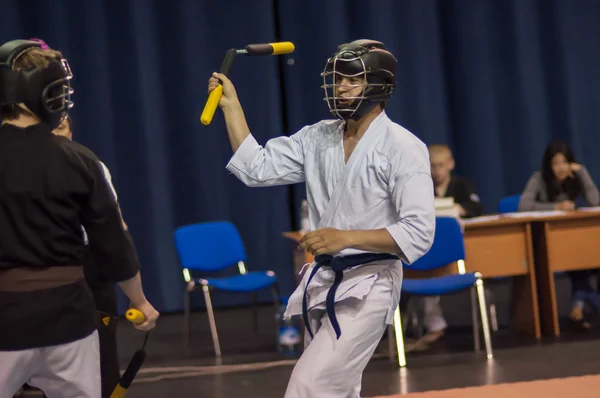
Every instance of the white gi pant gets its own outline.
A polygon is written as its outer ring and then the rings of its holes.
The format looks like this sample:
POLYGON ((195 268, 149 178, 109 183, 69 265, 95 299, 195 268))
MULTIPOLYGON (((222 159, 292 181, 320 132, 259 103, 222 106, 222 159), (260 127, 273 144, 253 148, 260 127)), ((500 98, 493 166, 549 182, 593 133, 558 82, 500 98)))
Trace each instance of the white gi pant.
POLYGON ((382 271, 370 291, 362 300, 355 298, 348 298, 335 304, 336 316, 341 329, 341 337, 336 341, 336 336, 325 310, 309 310, 309 320, 314 336, 311 340, 309 332, 305 332, 305 349, 293 370, 284 398, 360 398, 362 374, 384 333, 387 328, 386 319, 392 296, 393 282, 387 271, 382 271))
POLYGON ((90 335, 80 340, 61 345, 31 349, 16 351, 0 351, 0 398, 13 398, 14 394, 26 383, 43 391, 48 398, 101 398, 101 390, 98 331, 96 331, 90 335))
POLYGON ((422 298, 424 307, 424 317, 423 322, 425 329, 429 332, 436 332, 444 330, 447 328, 447 323, 445 320, 440 303, 440 296, 428 296, 422 298))

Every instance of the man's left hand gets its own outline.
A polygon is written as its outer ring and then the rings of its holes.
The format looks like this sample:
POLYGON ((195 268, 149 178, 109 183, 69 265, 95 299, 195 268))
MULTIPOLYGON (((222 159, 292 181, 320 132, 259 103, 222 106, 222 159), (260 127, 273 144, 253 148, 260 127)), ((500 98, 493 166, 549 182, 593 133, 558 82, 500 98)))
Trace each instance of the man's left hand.
POLYGON ((345 231, 332 228, 324 228, 307 233, 301 238, 299 247, 306 250, 313 255, 328 254, 332 254, 337 253, 348 247, 348 235, 349 231, 345 231))

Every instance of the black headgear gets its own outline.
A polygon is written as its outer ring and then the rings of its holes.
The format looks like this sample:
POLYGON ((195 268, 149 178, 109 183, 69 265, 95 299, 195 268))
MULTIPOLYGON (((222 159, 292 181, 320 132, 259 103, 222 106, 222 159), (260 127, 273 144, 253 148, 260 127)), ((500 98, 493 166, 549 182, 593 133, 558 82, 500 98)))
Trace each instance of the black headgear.
POLYGON ((379 104, 387 101, 393 93, 396 83, 395 75, 396 71, 396 59, 381 42, 363 39, 354 41, 341 47, 332 57, 328 59, 323 74, 323 87, 325 91, 325 97, 331 113, 338 118, 345 120, 349 119, 358 120, 379 104), (338 88, 343 77, 350 78, 364 78, 364 88, 360 96, 348 97, 338 97, 338 88), (347 104, 348 99, 353 101, 347 104))
POLYGON ((68 110, 74 105, 70 100, 70 95, 74 92, 69 85, 73 75, 66 59, 58 57, 50 61, 46 68, 38 68, 34 67, 20 70, 13 70, 15 61, 24 52, 33 47, 42 47, 39 42, 30 40, 14 40, 0 46, 0 105, 6 105, 23 103, 43 122, 49 125, 51 129, 56 128, 67 115, 68 110))

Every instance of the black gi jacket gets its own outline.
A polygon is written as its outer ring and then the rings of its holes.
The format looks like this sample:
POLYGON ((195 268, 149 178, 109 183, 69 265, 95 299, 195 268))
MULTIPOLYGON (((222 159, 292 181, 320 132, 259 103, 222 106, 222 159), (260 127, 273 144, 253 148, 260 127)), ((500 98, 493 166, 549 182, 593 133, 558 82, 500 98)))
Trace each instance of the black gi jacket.
MULTIPOLYGON (((135 276, 140 267, 136 252, 122 225, 119 209, 95 155, 87 148, 66 138, 54 135, 48 126, 42 123, 24 128, 6 123, 0 127, 0 279, 5 271, 15 267, 58 267, 81 266, 89 250, 93 252, 101 274, 114 281, 123 281, 135 276), (89 240, 89 249, 84 243, 81 226, 85 227, 89 240)), ((53 288, 26 292, 0 291, 0 350, 17 350, 68 343, 86 337, 96 329, 96 315, 93 297, 85 281, 81 281, 53 288)))

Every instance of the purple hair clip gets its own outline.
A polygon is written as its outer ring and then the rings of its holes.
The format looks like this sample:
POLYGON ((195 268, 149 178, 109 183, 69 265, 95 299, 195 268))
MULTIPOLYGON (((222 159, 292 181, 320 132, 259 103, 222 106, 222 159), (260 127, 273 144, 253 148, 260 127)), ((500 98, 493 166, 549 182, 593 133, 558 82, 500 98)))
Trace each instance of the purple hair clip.
POLYGON ((41 45, 41 49, 44 50, 49 50, 50 48, 46 43, 44 40, 35 38, 31 38, 28 40, 39 42, 41 45))

